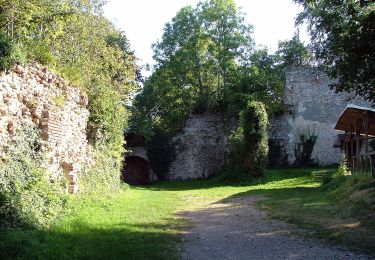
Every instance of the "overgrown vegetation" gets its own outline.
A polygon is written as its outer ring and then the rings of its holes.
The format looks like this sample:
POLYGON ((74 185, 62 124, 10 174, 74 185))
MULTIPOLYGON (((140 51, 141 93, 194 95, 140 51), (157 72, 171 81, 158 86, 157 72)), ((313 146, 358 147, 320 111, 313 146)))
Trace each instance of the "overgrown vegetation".
POLYGON ((7 35, 3 32, 0 31, 0 70, 3 70, 9 67, 10 65, 10 58, 12 51, 12 46, 11 41, 7 35))
POLYGON ((7 157, 6 161, 0 164, 0 227, 11 226, 36 227, 48 227, 60 216, 66 203, 65 192, 66 185, 65 180, 58 180, 58 182, 52 183, 47 178, 46 170, 41 167, 42 159, 41 142, 38 131, 35 128, 29 127, 18 133, 14 138, 12 143, 7 152, 7 157))
MULTIPOLYGON (((35 61, 47 66, 51 70, 61 74, 75 86, 80 88, 89 99, 90 116, 89 120, 90 140, 94 146, 95 161, 92 169, 87 169, 80 180, 84 192, 99 192, 119 190, 121 161, 124 150, 124 133, 130 112, 128 108, 130 97, 138 88, 137 82, 140 78, 139 69, 135 63, 136 59, 124 33, 116 28, 103 15, 104 0, 80 0, 76 1, 44 0, 5 0, 0 2, 0 70, 8 69, 16 63, 22 64, 35 61)), ((49 175, 42 170, 38 152, 32 149, 28 150, 20 144, 15 144, 14 151, 7 152, 13 156, 1 166, 6 174, 1 176, 1 205, 4 218, 15 224, 20 218, 20 222, 47 225, 60 213, 64 200, 57 189, 65 190, 63 184, 52 183, 44 178, 49 175)), ((65 96, 58 96, 52 101, 57 106, 64 106, 65 96)))
POLYGON ((92 194, 105 194, 118 192, 121 188, 122 184, 121 183, 120 172, 123 166, 122 158, 114 155, 108 154, 108 152, 102 148, 98 148, 95 152, 93 159, 93 164, 89 169, 84 169, 80 176, 79 182, 80 186, 81 192, 87 194, 87 193, 92 194))
POLYGON ((229 165, 225 166, 223 172, 225 179, 233 181, 244 181, 263 176, 268 162, 268 117, 263 103, 253 101, 248 103, 247 107, 240 114, 240 125, 234 133, 230 136, 231 150, 231 160, 229 165))
POLYGON ((143 90, 135 99, 133 115, 131 119, 131 126, 132 130, 145 138, 147 143, 160 143, 158 132, 162 131, 164 136, 174 136, 184 125, 189 113, 220 113, 223 117, 239 119, 242 110, 246 109, 249 101, 256 101, 263 102, 266 110, 270 114, 279 113, 282 109, 283 86, 285 78, 284 70, 287 66, 305 64, 308 59, 307 48, 300 42, 298 34, 289 41, 280 42, 280 50, 275 54, 270 54, 267 49, 263 48, 256 49, 252 35, 252 26, 244 22, 244 15, 237 7, 234 0, 203 0, 196 7, 189 6, 182 8, 170 22, 166 24, 161 39, 154 44, 154 58, 157 62, 152 74, 145 82, 143 90))
POLYGON ((365 177, 355 176, 338 176, 342 180, 335 179, 335 185, 323 186, 312 177, 317 173, 334 175, 338 169, 299 169, 268 170, 263 178, 235 186, 226 184, 216 179, 175 182, 161 182, 145 188, 129 188, 124 192, 110 196, 94 195, 84 200, 76 198, 71 201, 75 206, 75 210, 63 218, 53 230, 27 230, 17 229, 0 233, 0 259, 29 258, 43 259, 53 255, 61 259, 83 258, 98 259, 108 258, 153 259, 177 258, 178 251, 177 244, 181 242, 179 234, 184 231, 188 224, 181 213, 187 210, 194 210, 205 205, 218 202, 223 203, 233 196, 266 196, 266 200, 259 201, 259 206, 268 209, 273 216, 298 225, 308 231, 299 235, 319 237, 338 244, 343 244, 375 253, 373 241, 375 228, 373 202, 374 187, 365 177), (369 196, 359 197, 357 192, 364 192, 369 196))
POLYGON ((118 158, 123 150, 123 132, 129 114, 125 106, 129 104, 130 94, 137 89, 137 81, 138 69, 135 63, 135 59, 126 36, 116 28, 102 15, 104 2, 100 0, 84 1, 36 1, 6 0, 1 3, 0 23, 3 27, 0 36, 1 43, 0 60, 3 68, 8 68, 14 63, 20 63, 35 60, 61 73, 76 86, 80 87, 89 97, 90 120, 103 134, 99 144, 106 145, 108 150, 118 158), (26 57, 26 60, 16 57, 26 57), (21 55, 14 55, 21 52, 21 55))

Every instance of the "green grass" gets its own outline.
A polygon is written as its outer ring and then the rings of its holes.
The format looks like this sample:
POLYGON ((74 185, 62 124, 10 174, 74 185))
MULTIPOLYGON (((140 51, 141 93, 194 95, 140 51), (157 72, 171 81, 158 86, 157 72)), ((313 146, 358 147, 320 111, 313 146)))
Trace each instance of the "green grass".
POLYGON ((120 194, 108 196, 95 196, 83 199, 73 198, 70 204, 75 206, 74 211, 64 217, 52 230, 4 230, 0 232, 0 259, 164 259, 176 259, 178 254, 177 250, 181 232, 190 224, 180 213, 187 210, 193 210, 197 207, 235 196, 260 195, 266 196, 266 200, 259 202, 259 206, 270 211, 272 217, 280 218, 298 225, 307 229, 306 235, 313 235, 338 243, 342 243, 367 250, 374 253, 373 239, 375 228, 352 213, 353 208, 349 208, 339 200, 337 195, 328 190, 323 190, 320 183, 313 177, 320 172, 332 172, 332 169, 287 169, 283 170, 269 170, 265 178, 258 181, 235 185, 220 182, 216 179, 178 182, 162 182, 143 188, 127 188, 120 194))

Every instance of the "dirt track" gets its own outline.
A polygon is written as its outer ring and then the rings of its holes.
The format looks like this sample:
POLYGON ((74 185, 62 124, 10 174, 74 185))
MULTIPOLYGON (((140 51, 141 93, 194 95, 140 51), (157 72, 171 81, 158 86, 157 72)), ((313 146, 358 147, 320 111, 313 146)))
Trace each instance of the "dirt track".
POLYGON ((270 219, 265 211, 260 210, 255 207, 255 202, 263 198, 251 196, 249 197, 238 197, 205 205, 195 210, 183 213, 192 223, 191 228, 187 229, 183 237, 184 242, 182 247, 181 254, 182 259, 257 259, 372 259, 366 256, 337 247, 327 246, 316 240, 303 238, 297 234, 304 231, 299 230, 293 226, 281 221, 270 219))

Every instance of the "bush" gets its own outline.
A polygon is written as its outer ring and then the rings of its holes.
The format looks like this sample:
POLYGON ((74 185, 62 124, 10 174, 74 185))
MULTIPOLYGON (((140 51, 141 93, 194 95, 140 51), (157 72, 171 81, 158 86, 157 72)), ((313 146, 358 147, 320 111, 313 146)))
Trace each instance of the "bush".
POLYGON ((8 69, 12 64, 10 62, 10 58, 12 51, 12 46, 11 41, 8 37, 4 32, 0 31, 0 70, 8 69))
POLYGON ((349 168, 348 167, 347 159, 346 159, 344 155, 343 157, 340 164, 338 171, 338 173, 337 173, 339 176, 344 175, 350 175, 351 173, 349 168))
POLYGON ((243 127, 244 141, 246 152, 244 163, 245 169, 253 175, 259 177, 263 175, 267 164, 268 154, 268 118, 266 110, 264 104, 260 102, 250 101, 247 106, 240 114, 240 123, 243 127))
POLYGON ((111 156, 103 149, 97 149, 94 158, 94 165, 86 171, 82 172, 79 180, 82 193, 91 194, 95 193, 102 194, 108 192, 114 192, 119 191, 121 184, 121 176, 120 171, 122 164, 122 157, 111 156))
POLYGON ((0 31, 0 71, 3 70, 8 69, 17 63, 22 64, 26 63, 26 56, 24 52, 21 47, 17 44, 13 44, 10 39, 4 32, 0 31))
POLYGON ((231 152, 231 168, 236 169, 234 174, 243 179, 243 175, 251 177, 261 177, 264 173, 268 159, 268 117, 263 103, 259 102, 251 101, 244 110, 240 112, 240 125, 236 131, 230 136, 231 152))
POLYGON ((117 92, 108 87, 100 86, 89 92, 89 99, 90 123, 96 126, 98 129, 99 134, 94 137, 97 147, 107 151, 108 155, 113 157, 119 159, 124 151, 124 131, 128 117, 128 114, 121 99, 121 95, 117 92))
POLYGON ((27 128, 21 132, 15 137, 7 154, 9 156, 5 163, 0 165, 0 226, 14 226, 45 227, 51 225, 60 215, 66 203, 66 198, 62 186, 58 183, 52 183, 47 179, 45 170, 40 167, 42 159, 41 144, 38 131, 34 128, 27 128))
POLYGON ((54 63, 55 62, 55 58, 47 44, 42 41, 34 40, 30 45, 28 48, 28 56, 29 54, 28 60, 34 60, 44 65, 50 65, 54 63))

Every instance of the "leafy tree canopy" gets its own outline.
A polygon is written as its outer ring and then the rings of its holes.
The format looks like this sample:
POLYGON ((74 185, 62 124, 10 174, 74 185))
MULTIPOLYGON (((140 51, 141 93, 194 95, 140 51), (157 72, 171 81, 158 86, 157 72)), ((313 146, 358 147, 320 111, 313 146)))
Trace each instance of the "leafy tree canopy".
POLYGON ((278 59, 275 55, 271 55, 265 50, 259 50, 255 51, 252 36, 252 26, 244 23, 244 14, 239 11, 233 0, 209 0, 200 2, 196 7, 187 6, 181 9, 171 21, 165 25, 163 34, 161 39, 153 45, 154 53, 154 58, 157 63, 154 72, 145 83, 143 90, 136 98, 134 107, 133 128, 138 131, 147 138, 151 138, 156 129, 163 129, 167 133, 171 135, 183 126, 184 121, 190 112, 200 113, 209 110, 219 111, 238 116, 239 111, 245 107, 249 99, 258 99, 264 101, 269 110, 275 109, 280 103, 282 94, 283 78, 282 67, 277 65, 278 59))
POLYGON ((375 12, 375 0, 343 0, 339 1, 335 0, 295 0, 295 2, 301 4, 304 9, 299 15, 297 22, 300 23, 307 21, 316 56, 322 65, 324 65, 330 75, 339 81, 332 86, 338 91, 353 91, 370 101, 375 102, 375 12))
POLYGON ((278 47, 276 54, 280 60, 280 62, 284 65, 282 66, 287 66, 296 65, 294 66, 306 65, 309 63, 310 57, 310 53, 307 47, 300 41, 299 35, 298 33, 293 36, 291 40, 281 41, 279 42, 278 47))

